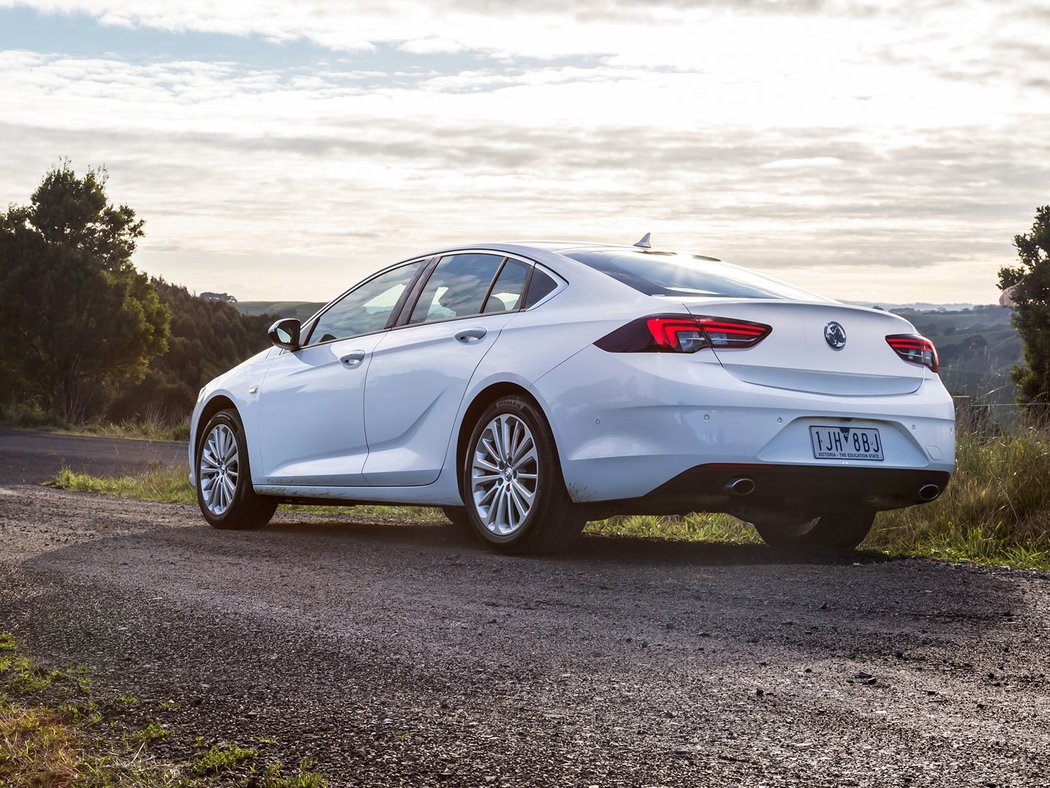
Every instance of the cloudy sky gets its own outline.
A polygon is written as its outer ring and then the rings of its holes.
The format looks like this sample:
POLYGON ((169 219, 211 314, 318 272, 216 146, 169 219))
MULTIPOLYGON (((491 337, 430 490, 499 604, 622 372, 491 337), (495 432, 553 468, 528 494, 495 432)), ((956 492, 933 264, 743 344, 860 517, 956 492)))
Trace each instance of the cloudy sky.
POLYGON ((1050 7, 1045 0, 651 0, 635 3, 618 0, 387 0, 383 2, 143 0, 0 0, 0 203, 25 202, 47 168, 67 156, 78 170, 103 163, 110 171, 110 196, 133 207, 147 223, 137 265, 196 290, 228 291, 243 299, 327 299, 372 269, 444 243, 519 238, 567 238, 631 243, 650 230, 657 245, 720 256, 837 297, 869 301, 992 302, 997 268, 1013 260, 1012 236, 1030 227, 1036 206, 1050 202, 1050 7))

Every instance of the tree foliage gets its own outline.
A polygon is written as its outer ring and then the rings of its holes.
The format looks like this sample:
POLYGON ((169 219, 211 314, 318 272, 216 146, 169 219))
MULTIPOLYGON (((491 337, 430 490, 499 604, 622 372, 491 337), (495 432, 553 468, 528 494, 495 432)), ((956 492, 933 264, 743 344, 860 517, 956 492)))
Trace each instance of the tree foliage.
POLYGON ((1035 220, 1029 233, 1015 236, 1014 244, 1018 252, 1019 264, 1002 268, 999 272, 999 285, 1001 289, 1012 288, 1011 295, 1014 305, 1013 323, 1024 344, 1024 364, 1013 369, 1013 378, 1019 389, 1019 403, 1050 403, 1050 205, 1037 208, 1035 220))
POLYGON ((142 379, 151 358, 165 351, 170 315, 147 278, 135 269, 130 259, 144 225, 127 206, 114 207, 105 195, 106 171, 98 168, 79 178, 67 161, 47 173, 27 206, 11 206, 0 215, 0 323, 7 333, 0 373, 0 389, 10 397, 35 400, 56 415, 72 422, 83 416, 105 389, 118 381, 142 379))
POLYGON ((172 318, 167 352, 153 359, 141 382, 123 387, 108 408, 108 415, 115 420, 181 421, 190 414, 200 387, 209 380, 270 345, 266 329, 277 318, 273 315, 243 316, 234 305, 227 303, 203 300, 190 294, 186 288, 155 279, 153 284, 161 300, 171 310, 172 318))

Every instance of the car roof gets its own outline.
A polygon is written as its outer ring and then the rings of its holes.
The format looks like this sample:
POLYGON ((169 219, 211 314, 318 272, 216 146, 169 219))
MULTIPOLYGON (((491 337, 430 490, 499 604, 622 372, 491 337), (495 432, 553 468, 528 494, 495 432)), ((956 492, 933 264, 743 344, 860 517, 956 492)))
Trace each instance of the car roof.
MULTIPOLYGON (((560 240, 518 240, 462 244, 438 250, 431 254, 443 254, 451 252, 469 250, 489 250, 508 253, 515 253, 529 256, 530 252, 549 253, 560 255, 576 251, 611 252, 641 252, 653 254, 673 254, 673 250, 647 249, 629 245, 582 241, 560 240)), ((717 258, 700 255, 692 255, 701 259, 718 261, 717 258)))

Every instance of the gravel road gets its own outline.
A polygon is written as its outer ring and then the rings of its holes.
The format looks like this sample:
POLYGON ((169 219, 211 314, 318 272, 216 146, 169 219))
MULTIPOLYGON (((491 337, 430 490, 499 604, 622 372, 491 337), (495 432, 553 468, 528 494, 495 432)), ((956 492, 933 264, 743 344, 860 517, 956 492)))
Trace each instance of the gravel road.
POLYGON ((114 439, 14 430, 0 430, 0 483, 40 483, 52 477, 65 465, 78 472, 89 472, 95 475, 118 475, 142 469, 152 463, 186 464, 186 444, 179 442, 114 439))
POLYGON ((450 527, 359 522, 284 514, 266 531, 246 533, 212 531, 192 509, 11 485, 0 488, 0 627, 15 631, 31 651, 61 664, 88 663, 104 683, 140 697, 146 709, 172 697, 181 708, 160 717, 182 733, 245 742, 277 736, 293 758, 312 757, 336 785, 1046 785, 1050 780, 1050 577, 911 560, 863 559, 813 563, 776 560, 767 549, 589 538, 571 555, 555 559, 500 557, 480 550, 450 527))

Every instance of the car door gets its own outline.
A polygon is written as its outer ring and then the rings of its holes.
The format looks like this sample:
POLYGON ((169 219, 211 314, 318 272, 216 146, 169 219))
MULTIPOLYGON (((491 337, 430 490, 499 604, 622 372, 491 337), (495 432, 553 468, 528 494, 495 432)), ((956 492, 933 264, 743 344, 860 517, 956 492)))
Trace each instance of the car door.
POLYGON ((369 484, 379 486, 425 485, 434 482, 441 471, 457 412, 472 374, 519 306, 532 265, 491 253, 461 253, 442 257, 414 303, 406 323, 386 333, 374 351, 366 385, 365 421, 369 452, 364 471, 369 484))
POLYGON ((416 261, 382 272, 359 285, 326 308, 308 330, 304 346, 295 351, 286 351, 276 358, 260 386, 258 415, 262 468, 254 476, 265 484, 320 486, 352 486, 364 484, 363 468, 367 452, 364 424, 364 385, 373 353, 391 319, 406 297, 413 280, 421 271, 424 261, 416 261))

